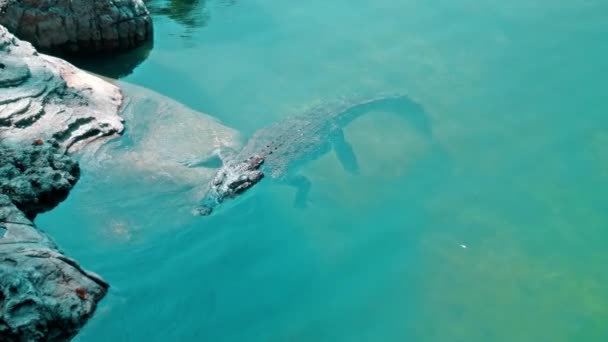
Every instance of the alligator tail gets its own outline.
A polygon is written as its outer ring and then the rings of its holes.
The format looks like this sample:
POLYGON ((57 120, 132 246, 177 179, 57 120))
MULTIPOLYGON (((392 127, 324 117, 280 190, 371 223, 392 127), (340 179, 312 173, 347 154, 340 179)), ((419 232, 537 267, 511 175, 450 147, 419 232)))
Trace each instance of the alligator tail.
POLYGON ((335 121, 338 126, 344 127, 360 116, 370 111, 384 111, 399 114, 409 121, 419 132, 428 138, 432 138, 432 125, 431 118, 421 105, 406 95, 400 94, 380 94, 380 95, 370 98, 347 101, 340 101, 342 104, 335 113, 335 121))

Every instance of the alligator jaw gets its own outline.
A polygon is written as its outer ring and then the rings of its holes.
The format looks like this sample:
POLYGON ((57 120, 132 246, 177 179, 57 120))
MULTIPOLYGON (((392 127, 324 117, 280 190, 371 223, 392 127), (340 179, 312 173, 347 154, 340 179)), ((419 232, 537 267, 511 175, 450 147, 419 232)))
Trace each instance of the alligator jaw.
POLYGON ((245 160, 231 162, 219 169, 211 183, 210 189, 203 201, 203 205, 193 210, 193 215, 198 216, 208 216, 213 212, 214 208, 228 198, 234 198, 248 190, 264 178, 264 174, 260 169, 265 159, 265 155, 254 155, 245 160))

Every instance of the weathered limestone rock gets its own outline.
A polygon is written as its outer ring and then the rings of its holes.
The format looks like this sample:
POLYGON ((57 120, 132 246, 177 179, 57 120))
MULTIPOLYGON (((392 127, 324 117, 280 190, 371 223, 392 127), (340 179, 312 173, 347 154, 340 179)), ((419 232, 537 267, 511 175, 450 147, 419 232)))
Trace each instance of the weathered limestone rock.
POLYGON ((95 311, 97 304, 107 292, 108 284, 98 276, 82 269, 77 262, 63 255, 49 238, 35 227, 31 220, 37 213, 50 209, 64 198, 79 176, 78 166, 54 146, 47 144, 25 146, 10 146, 0 142, 0 239, 0 341, 63 341, 72 338, 95 311))
POLYGON ((4 25, 19 38, 30 42, 40 49, 49 50, 65 50, 73 52, 87 52, 110 51, 128 49, 140 45, 152 37, 152 23, 148 10, 142 0, 0 0, 0 25, 4 25))
POLYGON ((30 143, 37 139, 55 139, 64 148, 70 151, 76 150, 89 143, 117 136, 124 130, 122 120, 118 114, 123 98, 119 88, 76 68, 65 61, 39 53, 28 43, 18 40, 0 25, 0 136, 11 141, 23 141, 30 143))

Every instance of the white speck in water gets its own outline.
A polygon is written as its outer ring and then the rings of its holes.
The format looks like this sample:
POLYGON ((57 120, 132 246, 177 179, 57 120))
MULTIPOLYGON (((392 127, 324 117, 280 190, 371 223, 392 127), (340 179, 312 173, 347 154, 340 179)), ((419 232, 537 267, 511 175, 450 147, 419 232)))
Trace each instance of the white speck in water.
POLYGON ((461 246, 464 250, 465 248, 466 250, 467 246, 463 244, 460 244, 460 248, 461 246))

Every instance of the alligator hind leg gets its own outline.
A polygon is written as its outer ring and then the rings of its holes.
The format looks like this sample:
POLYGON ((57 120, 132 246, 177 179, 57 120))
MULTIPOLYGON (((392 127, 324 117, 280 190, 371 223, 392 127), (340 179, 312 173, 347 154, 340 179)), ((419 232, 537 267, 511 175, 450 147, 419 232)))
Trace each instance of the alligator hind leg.
POLYGON ((352 147, 350 143, 345 139, 343 130, 336 125, 331 128, 331 142, 334 150, 338 159, 343 166, 344 170, 352 174, 357 174, 359 171, 359 165, 356 156, 352 147))
POLYGON ((285 184, 292 186, 296 188, 296 194, 294 204, 295 207, 299 208, 303 208, 307 206, 308 199, 308 195, 310 191, 311 185, 311 181, 306 177, 302 175, 296 175, 288 177, 284 180, 285 184))

